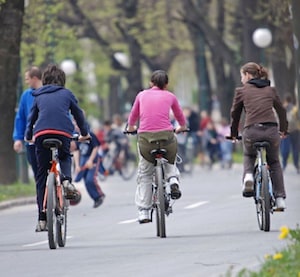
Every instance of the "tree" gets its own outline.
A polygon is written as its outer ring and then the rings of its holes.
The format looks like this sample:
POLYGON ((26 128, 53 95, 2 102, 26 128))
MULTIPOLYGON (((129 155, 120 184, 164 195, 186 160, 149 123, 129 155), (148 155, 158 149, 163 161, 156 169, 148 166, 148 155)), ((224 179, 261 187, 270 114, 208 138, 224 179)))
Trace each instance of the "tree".
POLYGON ((12 145, 12 137, 15 113, 16 96, 19 70, 20 66, 20 55, 21 31, 23 22, 24 6, 24 0, 9 0, 0 3, 0 74, 0 108, 1 112, 0 123, 0 184, 10 184, 16 181, 16 160, 12 145))

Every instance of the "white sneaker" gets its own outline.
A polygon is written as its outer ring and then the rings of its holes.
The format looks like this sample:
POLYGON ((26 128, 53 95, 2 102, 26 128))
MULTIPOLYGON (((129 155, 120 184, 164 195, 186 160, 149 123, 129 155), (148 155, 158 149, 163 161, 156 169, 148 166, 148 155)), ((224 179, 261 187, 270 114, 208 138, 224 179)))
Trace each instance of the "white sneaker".
POLYGON ((35 232, 41 232, 49 230, 47 228, 47 222, 44 220, 39 220, 36 227, 35 232))
POLYGON ((140 224, 145 223, 149 223, 151 221, 149 213, 149 210, 147 209, 140 209, 138 213, 139 213, 138 216, 138 220, 140 224))
POLYGON ((243 196, 246 197, 252 197, 254 192, 254 181, 253 174, 249 173, 246 173, 243 182, 243 196))
POLYGON ((275 206, 274 211, 284 211, 285 208, 286 210, 285 199, 284 201, 283 197, 277 197, 275 200, 275 206))

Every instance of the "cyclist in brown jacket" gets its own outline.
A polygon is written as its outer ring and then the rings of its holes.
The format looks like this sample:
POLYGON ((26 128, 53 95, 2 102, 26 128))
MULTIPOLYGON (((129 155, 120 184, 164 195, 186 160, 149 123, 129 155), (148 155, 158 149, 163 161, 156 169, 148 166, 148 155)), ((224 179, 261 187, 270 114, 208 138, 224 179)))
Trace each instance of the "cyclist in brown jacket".
POLYGON ((264 140, 269 142, 271 146, 267 150, 267 162, 270 167, 270 171, 276 203, 277 209, 285 210, 285 200, 286 195, 284 185, 283 175, 279 157, 280 136, 285 136, 287 131, 288 124, 287 123, 286 112, 277 93, 275 88, 270 86, 270 82, 268 79, 268 74, 265 68, 253 62, 249 62, 241 67, 241 80, 243 87, 236 88, 231 111, 231 136, 235 139, 238 135, 238 130, 240 118, 243 111, 245 112, 245 121, 242 134, 243 140, 244 163, 243 184, 243 197, 252 196, 254 180, 253 177, 253 171, 256 158, 256 151, 252 146, 254 142, 264 140), (279 126, 277 120, 274 108, 278 116, 279 126))

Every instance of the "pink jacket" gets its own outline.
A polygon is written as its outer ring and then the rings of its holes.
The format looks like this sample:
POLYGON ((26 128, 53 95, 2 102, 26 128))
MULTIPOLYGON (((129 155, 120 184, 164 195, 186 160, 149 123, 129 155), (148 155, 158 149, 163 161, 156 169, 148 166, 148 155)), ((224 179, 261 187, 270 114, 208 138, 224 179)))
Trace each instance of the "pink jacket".
POLYGON ((162 131, 173 130, 173 126, 170 119, 170 110, 172 110, 175 118, 181 126, 186 125, 186 120, 181 108, 175 95, 167 90, 162 90, 155 86, 151 88, 143 91, 142 91, 137 95, 128 119, 128 125, 135 125, 138 119, 140 120, 138 133, 145 132, 155 132, 162 131))

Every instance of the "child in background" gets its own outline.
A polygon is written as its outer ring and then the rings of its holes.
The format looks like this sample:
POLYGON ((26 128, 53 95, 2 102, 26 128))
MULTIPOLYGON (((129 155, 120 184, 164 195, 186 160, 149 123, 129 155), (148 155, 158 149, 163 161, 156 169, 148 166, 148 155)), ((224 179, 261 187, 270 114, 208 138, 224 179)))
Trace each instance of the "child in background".
POLYGON ((100 144, 97 138, 93 132, 90 132, 91 138, 90 143, 84 142, 76 142, 75 150, 73 154, 74 156, 75 170, 76 176, 74 181, 79 182, 83 178, 86 189, 89 195, 94 201, 94 208, 99 207, 103 202, 105 195, 102 190, 99 184, 98 177, 97 179, 99 163, 98 150, 100 144))

